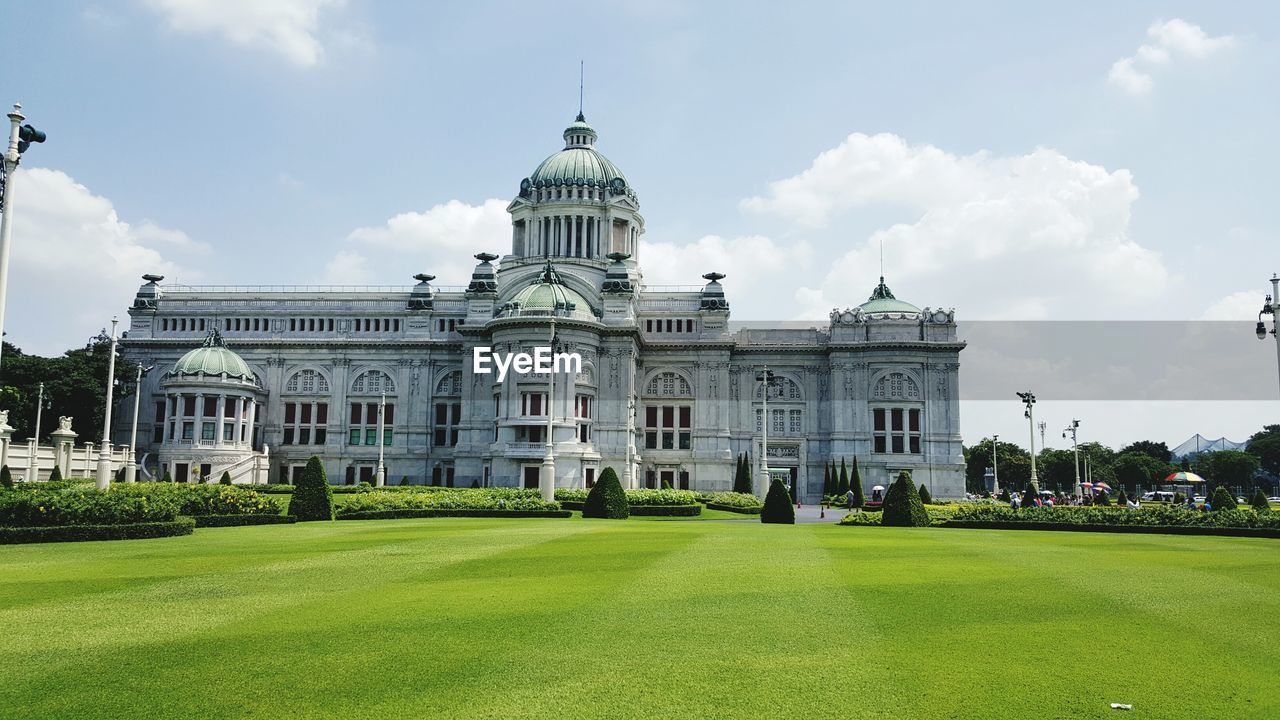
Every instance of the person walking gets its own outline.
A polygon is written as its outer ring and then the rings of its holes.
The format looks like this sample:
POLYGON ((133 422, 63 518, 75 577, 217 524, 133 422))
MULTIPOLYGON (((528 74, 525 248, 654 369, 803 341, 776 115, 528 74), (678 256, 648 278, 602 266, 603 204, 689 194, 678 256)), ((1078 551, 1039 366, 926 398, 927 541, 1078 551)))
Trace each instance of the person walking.
POLYGON ((854 510, 855 498, 855 494, 853 490, 849 489, 846 494, 847 508, 850 511, 854 510))

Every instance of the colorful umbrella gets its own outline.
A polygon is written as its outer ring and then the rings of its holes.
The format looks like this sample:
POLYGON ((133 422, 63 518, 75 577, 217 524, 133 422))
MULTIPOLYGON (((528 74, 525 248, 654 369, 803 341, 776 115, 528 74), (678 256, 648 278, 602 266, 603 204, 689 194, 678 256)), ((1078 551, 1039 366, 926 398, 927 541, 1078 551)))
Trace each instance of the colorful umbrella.
POLYGON ((1200 476, 1194 473, 1185 471, 1180 471, 1171 474, 1164 478, 1165 483, 1173 484, 1194 483, 1205 483, 1206 481, 1200 476))

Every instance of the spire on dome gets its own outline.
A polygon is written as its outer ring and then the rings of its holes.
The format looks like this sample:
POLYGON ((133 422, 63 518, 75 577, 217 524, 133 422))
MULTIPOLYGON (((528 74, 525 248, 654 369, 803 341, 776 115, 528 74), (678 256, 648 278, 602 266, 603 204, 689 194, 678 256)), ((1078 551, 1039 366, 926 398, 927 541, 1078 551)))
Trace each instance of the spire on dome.
POLYGON ((879 284, 873 291, 868 300, 869 301, 879 299, 896 299, 894 295, 889 288, 885 285, 884 276, 880 276, 879 280, 879 284))

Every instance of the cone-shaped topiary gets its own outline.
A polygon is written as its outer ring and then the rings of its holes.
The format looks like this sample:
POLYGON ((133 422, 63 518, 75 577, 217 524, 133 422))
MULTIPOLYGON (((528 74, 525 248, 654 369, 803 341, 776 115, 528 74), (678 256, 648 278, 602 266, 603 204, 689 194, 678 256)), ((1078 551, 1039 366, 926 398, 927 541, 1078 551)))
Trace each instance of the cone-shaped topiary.
POLYGON ((326 520, 334 520, 334 504, 332 490, 328 483, 323 465, 319 457, 312 455, 295 487, 290 504, 290 514, 295 515, 299 521, 326 520))
POLYGON ((1175 505, 1184 505, 1186 502, 1186 496, 1180 491, 1175 492, 1172 503, 1175 505))
POLYGON ((830 496, 836 494, 834 485, 832 481, 830 468, 830 464, 824 464, 823 495, 826 496, 830 496))
POLYGON ((14 483, 12 479, 11 472, 6 464, 0 467, 0 488, 7 489, 14 489, 14 483))
POLYGON ((224 471, 221 476, 219 480, 219 484, 224 485, 233 485, 232 480, 230 475, 228 471, 224 471))
MULTIPOLYGON (((1266 495, 1260 486, 1255 491, 1250 504, 1257 512, 1270 512, 1270 506, 1266 495)), ((7 467, 0 470, 5 475, 0 477, 1 483, 7 475, 7 467)), ((11 483, 8 485, 11 487, 11 483)))
POLYGON ((931 495, 926 485, 922 483, 919 487, 918 492, 920 500, 922 504, 931 504, 932 500, 931 495))
POLYGON ((740 458, 734 484, 734 492, 745 494, 753 494, 754 490, 751 478, 749 455, 744 453, 740 458))
POLYGON ((611 467, 606 467, 601 474, 600 478, 589 492, 583 506, 583 518, 618 519, 627 519, 630 515, 628 502, 615 470, 611 467))
POLYGON ((838 478, 837 492, 842 495, 847 493, 850 488, 850 482, 845 461, 842 457, 840 464, 840 468, 838 478))
POLYGON ((762 507, 760 517, 762 523, 795 524, 795 509, 786 486, 776 477, 771 483, 762 507))
POLYGON ((160 482, 170 483, 174 482, 170 472, 168 469, 166 469, 160 482))
POLYGON ((866 500, 858 464, 856 456, 853 461, 853 468, 850 480, 851 488, 855 493, 854 504, 854 508, 862 508, 865 504, 866 500))
POLYGON ((49 480, 50 482, 59 481, 63 479, 61 471, 59 466, 55 464, 55 465, 50 475, 49 480))
POLYGON ((921 527, 929 525, 929 518, 920 499, 920 495, 912 481, 909 473, 905 470, 900 472, 897 479, 889 486, 883 505, 882 526, 921 527))
MULTIPOLYGON (((1112 504, 1109 493, 1105 492, 1099 492, 1094 499, 1094 505, 1109 506, 1112 504)), ((1023 506, 1026 507, 1025 500, 1023 506)))
POLYGON ((1236 509, 1237 505, 1235 499, 1227 488, 1222 485, 1218 485, 1213 491, 1209 499, 1213 510, 1236 509))

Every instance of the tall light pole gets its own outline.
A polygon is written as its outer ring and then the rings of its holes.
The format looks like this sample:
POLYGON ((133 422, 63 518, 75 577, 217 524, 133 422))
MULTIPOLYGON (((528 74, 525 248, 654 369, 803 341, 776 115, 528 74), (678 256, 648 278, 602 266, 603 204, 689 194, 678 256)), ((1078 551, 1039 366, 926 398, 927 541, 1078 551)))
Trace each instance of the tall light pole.
POLYGON ((141 377, 155 367, 153 366, 144 368, 139 362, 137 369, 134 392, 135 398, 130 438, 125 467, 125 483, 131 483, 136 482, 137 467, 136 462, 136 443, 137 429, 140 406, 141 377))
POLYGON ((539 485, 543 499, 549 502, 554 501, 555 483, 555 468, 553 442, 553 434, 554 430, 553 419, 554 391, 555 386, 554 379, 555 372, 554 359, 556 344, 556 336, 554 315, 550 322, 550 339, 553 363, 548 376, 548 393, 546 407, 547 417, 543 459, 539 474, 539 485))
POLYGON ((1069 433, 1073 444, 1075 478, 1074 495, 1078 496, 1082 494, 1077 433, 1080 422, 1078 419, 1073 419, 1070 425, 1062 432, 1065 439, 1069 433))
POLYGON ((385 486, 385 474, 384 453, 385 443, 384 439, 386 394, 382 392, 378 412, 377 432, 378 454, 378 463, 375 478, 376 487, 381 487, 385 486))
POLYGON ((119 318, 113 316, 112 323, 110 352, 107 379, 107 390, 104 417, 103 437, 98 458, 96 484, 97 490, 106 490, 110 487, 111 475, 111 444, 110 440, 114 383, 114 372, 117 341, 116 330, 119 318))
POLYGON ((1030 456, 1031 460, 1030 479, 1030 485, 1037 491, 1039 487, 1036 465, 1036 458, 1034 441, 1035 433, 1035 424, 1033 410, 1036 399, 1031 391, 1015 393, 1024 402, 1025 408, 1024 416, 1029 420, 1030 440, 1030 456))
POLYGON ((38 480, 39 466, 39 437, 42 418, 42 412, 45 403, 44 398, 44 383, 40 381, 35 426, 30 442, 30 456, 28 464, 28 468, 27 479, 32 481, 38 480))
POLYGON ((1280 335, 1277 331, 1277 326, 1280 322, 1280 277, 1274 273, 1270 281, 1273 289, 1271 294, 1266 296, 1263 308, 1259 313, 1256 329, 1256 335, 1259 340, 1264 340, 1268 332, 1276 338, 1277 348, 1278 371, 1280 371, 1280 335), (1267 330, 1262 319, 1263 314, 1272 315, 1272 330, 1267 330))
POLYGON ((993 434, 992 439, 993 484, 992 495, 998 494, 1000 490, 998 480, 998 434, 993 434))
POLYGON ((635 441, 635 418, 636 402, 634 397, 628 397, 627 410, 628 414, 627 423, 626 468, 626 487, 629 489, 636 489, 635 479, 635 473, 633 463, 633 452, 635 441))
POLYGON ((11 241, 13 194, 13 177, 19 163, 21 154, 33 143, 44 143, 46 134, 28 125, 21 125, 25 117, 21 111, 21 103, 15 103, 12 110, 8 115, 11 125, 8 146, 0 166, 0 238, 0 337, 3 337, 3 328, 7 290, 7 280, 11 241))
POLYGON ((768 435, 769 419, 767 402, 770 388, 775 378, 774 374, 766 365, 761 368, 761 373, 756 376, 756 380, 762 383, 762 411, 761 415, 762 443, 759 478, 757 490, 757 494, 762 498, 766 496, 771 482, 768 465, 768 435))
POLYGON ((1047 445, 1045 437, 1047 424, 1046 422, 1042 420, 1036 425, 1038 426, 1041 438, 1041 446, 1043 449, 1047 445))
POLYGON ((39 383, 37 410, 35 421, 35 426, 32 435, 38 445, 40 430, 42 419, 42 412, 44 404, 44 382, 39 383))

